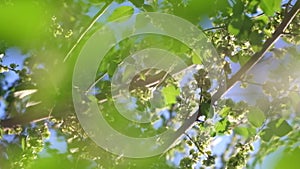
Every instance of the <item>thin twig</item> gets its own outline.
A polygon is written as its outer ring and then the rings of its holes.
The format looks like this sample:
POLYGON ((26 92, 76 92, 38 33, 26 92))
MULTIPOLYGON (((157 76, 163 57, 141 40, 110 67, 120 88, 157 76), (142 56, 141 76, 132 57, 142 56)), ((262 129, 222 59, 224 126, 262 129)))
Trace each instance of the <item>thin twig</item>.
POLYGON ((105 73, 99 77, 95 82, 91 84, 87 90, 86 89, 85 94, 89 93, 92 88, 101 80, 105 77, 106 73, 105 73))
POLYGON ((101 9, 93 18, 91 22, 88 26, 79 37, 75 43, 69 51, 65 57, 63 61, 64 62, 69 58, 72 52, 73 52, 80 42, 91 28, 92 28, 97 21, 105 12, 108 8, 111 3, 106 3, 101 9))
POLYGON ((183 134, 196 146, 196 147, 198 151, 207 157, 206 153, 202 151, 198 144, 199 143, 197 143, 186 133, 183 134))
POLYGON ((225 28, 225 26, 216 26, 218 27, 214 27, 208 28, 203 30, 204 32, 212 30, 221 29, 225 28))

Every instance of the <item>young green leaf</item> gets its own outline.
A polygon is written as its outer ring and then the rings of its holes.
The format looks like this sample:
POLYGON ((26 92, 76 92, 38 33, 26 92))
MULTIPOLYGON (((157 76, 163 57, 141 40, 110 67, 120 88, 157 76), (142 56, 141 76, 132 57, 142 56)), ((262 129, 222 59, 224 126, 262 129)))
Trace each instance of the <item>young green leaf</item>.
POLYGON ((235 24, 229 24, 228 27, 229 34, 230 33, 234 35, 238 35, 240 31, 241 30, 233 25, 235 24))
POLYGON ((236 127, 234 130, 235 133, 244 137, 244 138, 248 138, 249 134, 247 127, 236 127))
POLYGON ((194 55, 193 54, 192 59, 193 64, 202 64, 202 60, 200 59, 201 58, 196 55, 194 55))
POLYGON ((251 107, 249 110, 247 117, 248 117, 248 120, 250 123, 251 124, 255 127, 260 127, 262 125, 266 118, 264 114, 264 112, 262 112, 259 108, 255 107, 251 107))
POLYGON ((224 119, 220 120, 220 121, 216 123, 215 128, 216 132, 219 133, 223 133, 227 130, 230 123, 227 119, 224 119))
POLYGON ((21 144, 22 150, 25 150, 26 146, 26 137, 22 137, 21 140, 21 144))
POLYGON ((281 2, 281 0, 261 0, 260 6, 264 13, 269 16, 272 16, 275 12, 280 10, 281 2))
POLYGON ((122 6, 114 10, 110 17, 109 16, 108 21, 112 21, 116 20, 125 16, 129 16, 133 14, 134 12, 134 11, 133 7, 129 6, 122 6))
POLYGON ((221 117, 225 117, 230 113, 231 109, 230 107, 225 107, 221 109, 219 113, 219 114, 221 117))
POLYGON ((266 128, 268 129, 264 129, 261 133, 261 138, 262 140, 267 142, 271 140, 271 139, 274 135, 273 131, 271 130, 273 129, 266 128))
POLYGON ((281 121, 279 124, 277 124, 278 127, 273 129, 275 135, 281 137, 287 135, 291 130, 292 132, 292 127, 288 124, 286 120, 281 121))
POLYGON ((168 105, 172 105, 170 104, 176 103, 176 98, 180 93, 180 92, 179 88, 175 88, 175 86, 171 85, 168 86, 163 88, 162 91, 163 95, 165 99, 165 103, 168 105))

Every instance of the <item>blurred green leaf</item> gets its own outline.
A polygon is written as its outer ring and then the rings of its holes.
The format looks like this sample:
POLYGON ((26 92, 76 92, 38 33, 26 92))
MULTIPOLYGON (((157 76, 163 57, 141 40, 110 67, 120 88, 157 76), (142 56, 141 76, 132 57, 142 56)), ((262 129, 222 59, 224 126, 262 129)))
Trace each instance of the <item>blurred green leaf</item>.
POLYGON ((168 86, 163 88, 162 91, 163 95, 165 99, 165 103, 168 105, 172 105, 170 104, 176 103, 176 98, 180 93, 180 92, 179 88, 175 88, 175 86, 171 85, 168 86))
POLYGON ((41 5, 37 5, 35 1, 31 0, 26 1, 15 1, 9 4, 8 3, 4 3, 0 5, 0 19, 1 23, 0 30, 0 40, 4 40, 10 44, 15 45, 21 45, 24 47, 37 43, 37 40, 44 36, 46 32, 44 31, 49 25, 50 21, 50 17, 46 15, 41 5))
POLYGON ((261 0, 260 6, 263 11, 266 15, 270 16, 274 15, 274 13, 280 10, 281 2, 281 0, 261 0))
POLYGON ((266 128, 268 129, 264 129, 261 133, 260 135, 262 140, 267 142, 271 140, 271 139, 274 135, 273 131, 271 130, 273 129, 266 128))
POLYGON ((291 151, 284 151, 279 160, 276 161, 275 169, 281 169, 285 168, 290 169, 299 169, 299 162, 300 152, 300 148, 298 147, 291 151))
POLYGON ((242 136, 247 139, 248 138, 249 138, 255 135, 256 133, 256 129, 252 127, 248 126, 250 127, 236 127, 234 130, 235 133, 242 136))
POLYGON ((147 12, 153 12, 154 10, 152 6, 147 4, 144 4, 143 7, 147 12))
POLYGON ((143 6, 144 2, 144 0, 131 0, 129 1, 137 7, 139 7, 143 6))
POLYGON ((240 0, 236 0, 236 3, 233 7, 233 15, 235 16, 239 16, 243 13, 244 9, 244 3, 240 0))
POLYGON ((246 138, 248 138, 249 134, 248 129, 247 127, 236 127, 234 130, 235 133, 242 136, 246 138))
POLYGON ((229 33, 233 34, 234 35, 238 35, 240 31, 240 26, 235 22, 232 23, 228 25, 228 29, 229 33))
POLYGON ((230 113, 231 109, 231 107, 226 107, 222 108, 220 112, 219 113, 219 114, 221 117, 225 117, 230 113))
POLYGON ((249 123, 256 127, 260 127, 264 122, 266 118, 264 114, 264 112, 262 112, 259 108, 255 107, 250 107, 249 111, 247 115, 249 123))
POLYGON ((230 123, 227 119, 223 118, 222 120, 218 121, 215 125, 215 129, 217 133, 223 133, 227 130, 230 123))
POLYGON ((202 64, 202 60, 200 59, 201 58, 196 55, 194 55, 193 54, 192 59, 193 64, 202 64))
POLYGON ((290 132, 291 130, 292 132, 292 127, 288 124, 286 120, 281 119, 277 119, 273 121, 271 121, 268 125, 268 127, 272 130, 275 135, 280 137, 284 136, 290 132))
POLYGON ((114 21, 119 19, 123 17, 132 15, 134 12, 134 11, 133 7, 129 6, 123 6, 119 7, 113 11, 113 13, 109 16, 108 21, 114 21))

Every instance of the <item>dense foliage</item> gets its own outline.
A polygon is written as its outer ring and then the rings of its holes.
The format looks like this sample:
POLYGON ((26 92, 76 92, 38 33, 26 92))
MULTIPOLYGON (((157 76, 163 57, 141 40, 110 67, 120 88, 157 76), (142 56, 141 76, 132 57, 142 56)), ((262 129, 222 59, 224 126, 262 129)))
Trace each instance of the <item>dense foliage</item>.
POLYGON ((211 0, 207 1, 197 0, 85 0, 41 1, 33 0, 26 2, 7 0, 0 3, 0 108, 0 169, 17 168, 33 169, 42 168, 110 168, 163 168, 254 168, 262 163, 267 156, 275 151, 279 151, 283 157, 271 167, 286 168, 297 168, 296 162, 299 155, 300 131, 300 85, 299 70, 300 60, 299 55, 300 33, 300 0, 211 0), (104 25, 124 16, 145 12, 158 12, 172 14, 187 20, 202 30, 219 55, 208 59, 207 64, 197 58, 190 48, 176 39, 164 36, 151 34, 139 35, 128 38, 111 48, 98 67, 96 82, 92 87, 95 91, 93 95, 97 100, 107 122, 116 130, 133 137, 144 137, 153 136, 173 127, 196 112, 198 120, 189 122, 190 128, 183 132, 176 145, 162 155, 146 158, 128 158, 112 154, 101 148, 88 137, 77 119, 72 100, 72 77, 77 58, 85 43, 92 34, 104 25), (147 69, 134 76, 129 88, 132 97, 136 98, 135 105, 138 110, 144 112, 160 109, 161 113, 151 114, 154 123, 139 124, 123 118, 113 104, 113 97, 111 93, 113 76, 115 72, 122 69, 122 76, 117 79, 121 82, 133 73, 132 67, 123 65, 124 58, 145 48, 157 48, 166 50, 180 57, 191 69, 181 71, 175 76, 170 76, 167 71, 161 71, 157 69, 147 69), (189 77, 183 85, 180 80, 188 73, 189 77), (152 89, 158 89, 160 93, 155 93, 152 89), (158 84, 148 85, 158 80, 158 84))

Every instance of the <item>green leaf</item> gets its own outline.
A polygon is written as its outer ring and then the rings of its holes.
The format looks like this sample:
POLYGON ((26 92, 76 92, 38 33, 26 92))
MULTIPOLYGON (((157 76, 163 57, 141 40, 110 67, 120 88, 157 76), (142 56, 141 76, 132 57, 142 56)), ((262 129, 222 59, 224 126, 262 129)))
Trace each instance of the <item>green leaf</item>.
POLYGON ((144 0, 130 0, 131 3, 137 7, 139 7, 143 6, 144 2, 144 0))
POLYGON ((234 35, 238 35, 240 31, 240 29, 236 27, 232 24, 229 24, 228 27, 229 34, 230 33, 234 35))
POLYGON ((285 168, 290 169, 298 169, 299 167, 299 165, 300 149, 299 147, 295 147, 297 148, 290 149, 286 148, 280 156, 282 157, 276 161, 274 167, 274 169, 281 169, 285 168))
POLYGON ((256 129, 252 127, 248 126, 250 127, 236 127, 234 130, 235 133, 242 136, 247 139, 248 138, 254 136, 256 133, 256 129))
POLYGON ((242 136, 246 138, 248 138, 249 134, 248 129, 247 127, 236 127, 234 130, 235 133, 242 136))
POLYGON ((143 7, 144 10, 145 8, 145 11, 149 12, 153 12, 154 10, 152 6, 147 4, 144 4, 143 7))
POLYGON ((243 13, 244 9, 244 3, 240 1, 242 0, 237 0, 235 5, 233 7, 233 15, 235 16, 239 16, 243 13))
POLYGON ((284 120, 280 122, 277 124, 278 127, 272 129, 275 135, 281 137, 287 135, 291 130, 292 132, 292 127, 288 124, 286 120, 284 120))
POLYGON ((266 15, 263 15, 259 16, 255 19, 261 21, 265 24, 268 24, 270 22, 269 17, 266 16, 266 15))
POLYGON ((206 117, 211 117, 213 114, 214 113, 209 111, 211 111, 211 104, 209 103, 201 103, 201 107, 200 112, 201 110, 201 115, 204 115, 206 117))
POLYGON ((249 137, 251 137, 255 135, 256 133, 256 128, 250 127, 248 127, 248 131, 249 137))
POLYGON ((271 130, 273 129, 266 128, 268 129, 264 129, 261 133, 261 138, 262 140, 267 142, 271 140, 271 139, 274 135, 273 131, 271 130))
POLYGON ((255 107, 251 107, 249 110, 248 115, 247 113, 248 120, 250 123, 251 124, 255 127, 260 127, 262 125, 266 118, 264 114, 259 108, 255 107))
POLYGON ((202 64, 202 60, 200 59, 201 58, 196 55, 194 55, 193 54, 192 59, 193 64, 202 64))
POLYGON ((110 77, 112 77, 114 73, 115 72, 117 67, 118 67, 118 64, 115 62, 111 62, 109 65, 107 72, 108 73, 110 77))
POLYGON ((165 101, 165 103, 168 105, 172 105, 170 104, 176 103, 176 98, 180 93, 180 92, 179 88, 175 88, 175 86, 171 85, 168 86, 163 88, 162 91, 165 101))
POLYGON ((276 12, 280 10, 281 8, 281 0, 261 0, 260 7, 266 15, 271 16, 276 12))
POLYGON ((21 140, 21 144, 22 150, 25 150, 26 146, 26 137, 22 137, 21 140))
POLYGON ((261 44, 263 39, 263 35, 257 31, 254 31, 250 33, 249 40, 252 45, 260 45, 261 44))
POLYGON ((122 6, 114 10, 110 17, 109 16, 108 21, 112 21, 116 20, 125 16, 129 16, 133 14, 134 12, 134 11, 133 7, 129 6, 122 6))
POLYGON ((221 109, 219 113, 219 114, 221 117, 225 117, 230 113, 231 109, 230 107, 225 107, 221 109))
POLYGON ((230 123, 229 122, 227 119, 223 119, 221 120, 215 124, 215 129, 217 133, 223 133, 227 130, 230 123))
POLYGON ((239 62, 241 66, 242 66, 247 63, 247 61, 251 58, 248 56, 244 55, 240 55, 239 58, 239 62))

